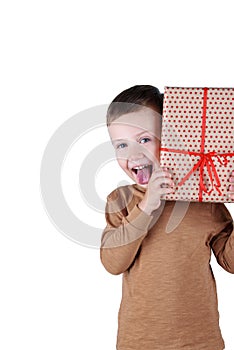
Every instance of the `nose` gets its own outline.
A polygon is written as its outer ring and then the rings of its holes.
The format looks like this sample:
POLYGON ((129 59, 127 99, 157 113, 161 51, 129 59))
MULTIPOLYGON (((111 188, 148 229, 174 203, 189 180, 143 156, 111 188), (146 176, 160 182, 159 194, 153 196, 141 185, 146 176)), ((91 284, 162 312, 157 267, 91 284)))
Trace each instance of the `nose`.
POLYGON ((129 147, 129 151, 128 158, 130 161, 134 161, 138 160, 142 158, 144 158, 144 153, 141 146, 139 145, 131 145, 131 147, 129 147))
POLYGON ((129 157, 129 161, 135 162, 133 161, 139 160, 143 158, 144 158, 144 154, 139 152, 135 152, 137 153, 130 154, 129 157))

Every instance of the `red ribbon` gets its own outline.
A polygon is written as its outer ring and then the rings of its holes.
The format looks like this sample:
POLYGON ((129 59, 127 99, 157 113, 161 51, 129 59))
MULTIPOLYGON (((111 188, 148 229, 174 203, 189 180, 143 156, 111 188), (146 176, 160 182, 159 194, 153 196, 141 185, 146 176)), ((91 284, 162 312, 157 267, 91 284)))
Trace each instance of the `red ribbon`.
POLYGON ((202 192, 206 192, 209 196, 214 189, 214 186, 220 195, 223 195, 219 188, 221 186, 219 178, 214 164, 213 157, 216 157, 221 165, 227 166, 228 161, 226 156, 234 156, 234 153, 217 153, 213 151, 212 152, 204 153, 205 141, 206 116, 207 102, 207 94, 208 88, 204 88, 203 108, 202 125, 201 148, 201 152, 193 152, 173 149, 167 148, 160 148, 161 151, 173 152, 192 155, 200 157, 199 161, 192 168, 179 183, 178 186, 182 186, 185 182, 191 175, 193 173, 199 168, 200 173, 199 180, 199 201, 202 201, 202 192), (211 188, 212 189, 208 190, 203 181, 204 167, 206 167, 208 172, 209 177, 211 182, 211 188), (220 157, 223 157, 223 163, 222 161, 220 157), (213 172, 214 178, 213 180, 212 172, 213 172), (215 179, 216 183, 213 183, 215 179))

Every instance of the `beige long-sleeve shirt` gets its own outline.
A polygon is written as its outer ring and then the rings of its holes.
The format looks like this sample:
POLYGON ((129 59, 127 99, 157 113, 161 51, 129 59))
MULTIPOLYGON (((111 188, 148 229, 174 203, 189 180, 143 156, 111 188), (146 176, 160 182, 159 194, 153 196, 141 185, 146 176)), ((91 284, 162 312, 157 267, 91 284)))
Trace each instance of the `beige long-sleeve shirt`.
MULTIPOLYGON (((224 350, 224 344, 219 325, 219 315, 215 279, 210 265, 211 249, 219 263, 227 272, 234 273, 234 242, 233 219, 223 203, 210 203, 190 202, 184 214, 184 208, 185 202, 161 201, 161 206, 150 216, 139 209, 138 204, 144 196, 145 188, 135 184, 118 188, 108 196, 106 211, 107 225, 103 233, 100 252, 101 260, 106 270, 113 274, 123 274, 122 298, 118 316, 117 350, 224 350), (167 234, 167 224, 173 212, 175 204, 181 208, 182 220, 171 232, 167 234)), ((174 215, 181 215, 178 209, 174 215)))

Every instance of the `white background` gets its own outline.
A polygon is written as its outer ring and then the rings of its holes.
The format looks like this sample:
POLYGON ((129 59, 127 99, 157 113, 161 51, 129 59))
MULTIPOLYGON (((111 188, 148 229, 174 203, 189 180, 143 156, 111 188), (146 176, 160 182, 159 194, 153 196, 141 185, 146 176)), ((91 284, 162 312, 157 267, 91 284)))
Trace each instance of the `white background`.
MULTIPOLYGON (((179 86, 233 86, 233 55, 233 16, 232 1, 139 1, 135 0, 103 1, 15 1, 8 0, 0 4, 1 66, 0 82, 1 86, 1 195, 0 294, 1 349, 86 350, 96 349, 109 350, 115 349, 117 326, 117 316, 121 294, 121 276, 113 276, 106 272, 99 259, 99 250, 85 247, 73 242, 60 233, 45 212, 40 191, 40 164, 46 145, 57 128, 69 118, 87 108, 108 103, 121 91, 135 84, 152 84, 163 90, 164 85, 179 86)), ((233 298, 234 276, 225 272, 212 257, 212 267, 216 277, 219 300, 220 323, 227 350, 234 350, 233 326, 234 304, 233 298)), ((115 187, 117 180, 112 178, 103 182, 102 197, 115 187)), ((228 208, 234 216, 233 204, 229 204, 228 208)), ((72 196, 79 197, 78 189, 72 196)), ((97 187, 101 185, 100 172, 97 187)))

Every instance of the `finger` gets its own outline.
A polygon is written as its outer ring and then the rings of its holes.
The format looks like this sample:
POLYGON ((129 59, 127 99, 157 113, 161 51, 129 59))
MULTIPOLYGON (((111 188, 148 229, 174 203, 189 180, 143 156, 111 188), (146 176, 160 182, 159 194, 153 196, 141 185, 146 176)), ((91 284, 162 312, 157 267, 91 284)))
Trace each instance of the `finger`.
POLYGON ((229 182, 234 182, 234 170, 233 170, 230 175, 229 180, 229 182))
POLYGON ((168 179, 164 180, 163 179, 161 183, 160 184, 160 188, 166 188, 170 187, 174 188, 175 186, 174 182, 172 180, 168 179))
POLYGON ((153 163, 153 167, 155 171, 164 171, 169 172, 170 170, 170 169, 166 167, 162 167, 157 164, 158 163, 153 163))
POLYGON ((155 183, 156 185, 160 187, 160 186, 164 184, 169 185, 175 185, 173 179, 169 178, 171 177, 162 176, 158 176, 156 175, 155 177, 150 179, 151 181, 151 183, 155 183))
POLYGON ((229 185, 228 190, 228 191, 233 192, 234 192, 234 185, 229 185))
POLYGON ((160 170, 155 170, 157 171, 153 171, 152 175, 154 179, 162 177, 163 178, 172 178, 172 174, 166 171, 160 170))
POLYGON ((234 193, 228 193, 229 198, 232 200, 234 200, 234 193))
POLYGON ((157 189, 171 189, 175 190, 176 187, 174 183, 172 182, 164 182, 160 184, 157 186, 157 189))
POLYGON ((171 177, 173 175, 172 171, 168 168, 164 167, 160 169, 162 170, 162 171, 170 175, 171 177))
POLYGON ((175 193, 175 189, 173 188, 160 188, 158 191, 159 194, 170 194, 175 193))

